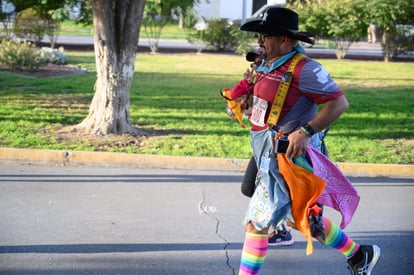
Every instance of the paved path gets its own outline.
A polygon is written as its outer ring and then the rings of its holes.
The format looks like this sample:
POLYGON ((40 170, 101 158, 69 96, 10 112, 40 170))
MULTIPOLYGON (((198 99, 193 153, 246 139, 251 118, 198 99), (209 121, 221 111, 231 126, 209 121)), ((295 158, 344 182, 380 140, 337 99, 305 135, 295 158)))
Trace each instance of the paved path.
MULTIPOLYGON (((244 232, 241 220, 249 200, 240 194, 241 173, 233 172, 115 167, 8 165, 1 164, 0 169, 0 274, 165 274, 177 275, 186 274, 235 274, 238 268, 244 232)), ((358 242, 379 244, 382 249, 382 257, 374 274, 411 275, 414 265, 414 223, 413 217, 414 179, 364 178, 351 178, 361 196, 361 202, 353 221, 345 230, 358 242)), ((305 240, 295 231, 295 245, 284 248, 270 248, 263 270, 262 275, 276 274, 278 269, 283 270, 283 274, 297 275, 310 274, 343 275, 348 274, 344 258, 338 253, 315 242, 315 253, 305 257, 305 240)), ((339 215, 327 210, 326 214, 339 223, 339 215)))

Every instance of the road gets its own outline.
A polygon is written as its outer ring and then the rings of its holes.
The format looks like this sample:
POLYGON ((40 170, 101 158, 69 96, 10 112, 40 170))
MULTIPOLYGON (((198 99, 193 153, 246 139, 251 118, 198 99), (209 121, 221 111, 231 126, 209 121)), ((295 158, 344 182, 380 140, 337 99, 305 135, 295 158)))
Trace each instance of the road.
MULTIPOLYGON (((380 43, 372 44, 364 42, 359 42, 352 44, 347 54, 346 58, 359 59, 366 59, 383 60, 383 55, 380 43)), ((177 52, 186 52, 191 51, 196 52, 203 45, 194 45, 185 40, 161 39, 159 41, 159 52, 168 52, 172 51, 177 52)), ((69 49, 74 48, 83 48, 91 50, 93 49, 93 37, 89 36, 80 36, 62 35, 58 37, 57 45, 63 45, 64 47, 69 49)), ((305 49, 307 54, 311 57, 324 58, 336 58, 335 50, 326 48, 319 46, 305 49)), ((147 38, 141 38, 138 44, 141 51, 149 51, 149 43, 147 38)), ((50 43, 48 38, 46 38, 42 41, 46 46, 50 43)), ((401 58, 411 59, 406 56, 401 56, 401 58)))
MULTIPOLYGON (((10 165, 0 164, 0 274, 168 274, 174 275, 189 274, 204 274, 208 275, 237 274, 244 234, 242 220, 248 201, 240 192, 241 173, 232 172, 201 171, 195 170, 148 169, 116 167, 10 165)), ((410 275, 414 268, 414 223, 413 217, 414 179, 366 178, 350 178, 361 195, 361 202, 352 222, 346 229, 347 233, 358 242, 379 244, 382 250, 382 257, 373 274, 387 274, 410 275)), ((344 256, 314 241, 315 251, 311 256, 305 256, 305 239, 294 230, 295 243, 292 247, 270 248, 261 275, 277 274, 275 270, 283 270, 283 274, 298 275, 309 274, 344 275, 348 273, 344 256)), ((324 213, 339 224, 339 215, 327 208, 324 213)))

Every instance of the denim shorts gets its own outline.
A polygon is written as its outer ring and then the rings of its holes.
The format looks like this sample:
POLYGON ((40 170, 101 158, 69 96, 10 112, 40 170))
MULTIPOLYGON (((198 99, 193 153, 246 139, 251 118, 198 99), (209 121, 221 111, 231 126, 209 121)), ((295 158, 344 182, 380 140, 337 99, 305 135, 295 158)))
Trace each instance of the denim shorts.
MULTIPOLYGON (((289 192, 285 181, 283 177, 279 172, 277 160, 273 150, 272 141, 276 132, 271 130, 264 130, 260 131, 251 131, 250 134, 252 151, 258 167, 258 173, 256 179, 256 189, 250 201, 248 208, 246 212, 244 222, 247 224, 250 220, 257 230, 261 230, 270 226, 276 226, 287 218, 292 219, 291 214, 291 203, 289 192)), ((318 133, 309 140, 311 145, 320 150, 320 137, 318 133)))

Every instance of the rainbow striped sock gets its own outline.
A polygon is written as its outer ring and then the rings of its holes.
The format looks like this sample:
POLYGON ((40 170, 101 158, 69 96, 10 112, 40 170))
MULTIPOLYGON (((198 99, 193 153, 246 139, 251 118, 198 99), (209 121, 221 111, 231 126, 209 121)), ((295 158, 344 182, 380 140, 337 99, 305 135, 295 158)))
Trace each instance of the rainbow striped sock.
POLYGON ((267 253, 268 245, 268 234, 260 234, 246 233, 242 252, 241 261, 239 272, 239 275, 258 274, 259 271, 263 263, 267 253))
POLYGON ((336 225, 332 221, 325 217, 323 217, 323 220, 325 228, 326 235, 326 239, 325 244, 336 249, 349 258, 353 256, 357 252, 359 248, 359 244, 356 243, 349 237, 336 225))

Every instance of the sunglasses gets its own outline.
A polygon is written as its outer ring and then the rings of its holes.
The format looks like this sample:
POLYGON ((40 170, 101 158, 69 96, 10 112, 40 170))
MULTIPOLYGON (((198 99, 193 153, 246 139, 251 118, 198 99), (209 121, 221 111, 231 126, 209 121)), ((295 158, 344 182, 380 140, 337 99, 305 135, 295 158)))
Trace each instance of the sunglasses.
POLYGON ((260 33, 259 33, 257 37, 261 40, 264 41, 265 41, 266 37, 275 36, 275 35, 266 34, 260 33))

